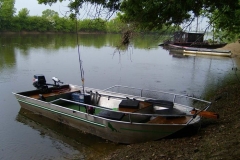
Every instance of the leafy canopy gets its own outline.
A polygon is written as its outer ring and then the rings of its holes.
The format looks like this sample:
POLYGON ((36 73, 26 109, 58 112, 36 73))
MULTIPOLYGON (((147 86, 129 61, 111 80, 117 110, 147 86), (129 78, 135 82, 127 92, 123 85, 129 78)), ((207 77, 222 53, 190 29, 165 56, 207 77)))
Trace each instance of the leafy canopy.
POLYGON ((15 0, 0 0, 0 30, 4 30, 8 28, 9 28, 10 22, 11 24, 11 19, 12 19, 15 12, 15 8, 14 7, 15 0))
MULTIPOLYGON (((104 9, 107 9, 111 12, 121 12, 121 19, 128 23, 132 23, 142 28, 151 30, 152 29, 160 29, 164 26, 178 25, 182 23, 191 22, 193 17, 202 15, 209 18, 209 23, 215 27, 216 31, 224 33, 226 37, 232 37, 238 35, 239 37, 240 29, 240 0, 180 0, 74 0, 76 1, 69 0, 70 11, 77 11, 78 14, 80 10, 85 3, 93 5, 98 6, 104 9)), ((39 3, 49 4, 50 5, 58 1, 62 2, 64 0, 38 0, 39 3)))
POLYGON ((49 19, 54 17, 55 16, 59 17, 57 16, 60 16, 57 14, 59 13, 52 10, 48 9, 44 10, 42 13, 42 17, 45 18, 49 18, 49 19))

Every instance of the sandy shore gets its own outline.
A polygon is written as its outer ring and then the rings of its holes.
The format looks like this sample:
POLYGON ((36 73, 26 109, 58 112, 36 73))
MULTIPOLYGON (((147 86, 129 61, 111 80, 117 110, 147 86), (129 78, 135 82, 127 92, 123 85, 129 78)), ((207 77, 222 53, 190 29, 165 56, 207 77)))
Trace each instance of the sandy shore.
POLYGON ((232 52, 233 56, 233 57, 238 56, 240 55, 240 44, 237 40, 235 43, 232 43, 228 44, 222 48, 220 49, 229 50, 232 52))

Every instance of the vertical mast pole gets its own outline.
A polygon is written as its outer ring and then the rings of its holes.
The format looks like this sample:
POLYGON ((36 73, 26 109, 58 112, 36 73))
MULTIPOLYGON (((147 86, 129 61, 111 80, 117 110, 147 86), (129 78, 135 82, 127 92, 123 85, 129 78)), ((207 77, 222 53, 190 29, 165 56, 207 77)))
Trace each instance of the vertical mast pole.
POLYGON ((76 36, 77 40, 77 44, 78 52, 79 65, 80 69, 81 77, 82 84, 83 94, 85 93, 84 90, 84 72, 82 64, 81 56, 80 52, 80 48, 78 34, 78 24, 77 17, 77 13, 75 13, 76 23, 76 34, 77 38, 76 36))

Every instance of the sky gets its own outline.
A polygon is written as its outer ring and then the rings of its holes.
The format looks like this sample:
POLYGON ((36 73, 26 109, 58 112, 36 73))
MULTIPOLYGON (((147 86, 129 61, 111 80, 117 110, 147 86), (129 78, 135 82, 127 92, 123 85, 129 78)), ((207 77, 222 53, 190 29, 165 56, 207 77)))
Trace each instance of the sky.
POLYGON ((69 1, 64 1, 61 3, 59 2, 52 4, 52 6, 42 4, 38 4, 38 1, 36 0, 15 0, 16 15, 21 9, 26 8, 30 11, 29 14, 29 15, 34 16, 40 16, 42 15, 42 11, 47 10, 45 9, 50 9, 55 11, 59 13, 59 16, 64 15, 66 11, 68 11, 69 10, 67 6, 69 1))
MULTIPOLYGON (((69 9, 67 6, 68 6, 69 0, 68 0, 61 2, 53 3, 51 6, 43 4, 38 4, 38 1, 36 0, 15 0, 15 4, 14 6, 16 9, 16 16, 20 10, 24 8, 26 8, 30 11, 29 14, 31 16, 42 16, 42 12, 47 9, 50 9, 55 11, 58 12, 60 17, 66 16, 70 15, 66 13, 70 10, 69 9)), ((96 8, 92 7, 90 6, 92 5, 87 5, 79 12, 81 13, 79 18, 81 19, 88 18, 95 18, 100 14, 96 14, 96 8)), ((103 14, 105 13, 103 9, 102 11, 100 17, 104 19, 107 18, 107 14, 103 14)), ((110 17, 113 18, 114 16, 110 17)))

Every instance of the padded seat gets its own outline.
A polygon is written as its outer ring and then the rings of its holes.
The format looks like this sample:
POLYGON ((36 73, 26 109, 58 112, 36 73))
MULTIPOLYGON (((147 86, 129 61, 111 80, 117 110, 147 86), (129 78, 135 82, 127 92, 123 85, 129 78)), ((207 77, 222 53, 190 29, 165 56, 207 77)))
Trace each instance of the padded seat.
POLYGON ((98 116, 109 119, 116 120, 121 120, 123 118, 124 114, 124 113, 115 112, 113 111, 104 110, 100 112, 96 115, 98 116))
POLYGON ((145 102, 152 103, 154 105, 158 105, 162 107, 171 108, 169 109, 173 108, 174 104, 173 102, 164 100, 159 100, 147 99, 149 100, 145 100, 145 102))
POLYGON ((138 109, 139 107, 139 101, 138 100, 128 99, 124 99, 126 100, 122 100, 119 105, 119 108, 127 108, 138 109))

